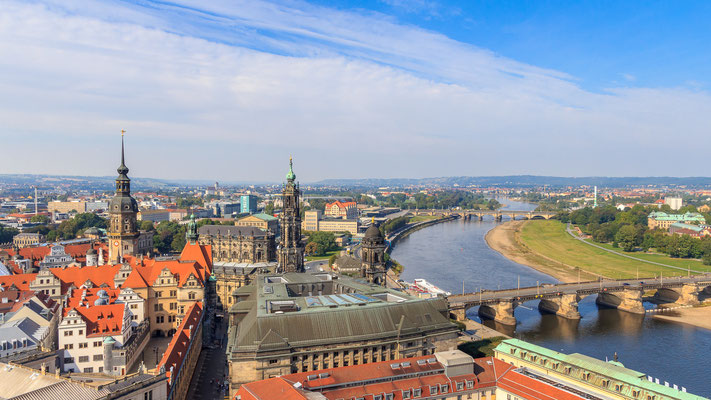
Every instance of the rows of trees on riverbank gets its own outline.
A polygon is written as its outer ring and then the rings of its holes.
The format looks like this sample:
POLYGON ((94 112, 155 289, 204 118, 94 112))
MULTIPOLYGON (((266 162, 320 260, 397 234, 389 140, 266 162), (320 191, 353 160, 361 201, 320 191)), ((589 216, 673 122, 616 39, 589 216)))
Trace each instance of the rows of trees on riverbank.
MULTIPOLYGON (((560 213, 557 218, 564 222, 570 222, 580 227, 583 232, 590 235, 593 241, 600 243, 609 243, 628 252, 637 250, 648 251, 652 249, 658 252, 667 254, 672 257, 685 258, 701 258, 706 265, 711 265, 711 236, 700 239, 686 235, 670 235, 665 231, 657 229, 649 230, 646 217, 653 211, 658 211, 658 207, 637 205, 632 208, 621 211, 612 206, 605 206, 594 208, 588 207, 573 211, 560 213)), ((696 212, 695 207, 689 206, 675 213, 696 212)), ((706 219, 707 223, 711 221, 711 215, 701 213, 706 219)), ((673 212, 667 208, 666 212, 673 212)))

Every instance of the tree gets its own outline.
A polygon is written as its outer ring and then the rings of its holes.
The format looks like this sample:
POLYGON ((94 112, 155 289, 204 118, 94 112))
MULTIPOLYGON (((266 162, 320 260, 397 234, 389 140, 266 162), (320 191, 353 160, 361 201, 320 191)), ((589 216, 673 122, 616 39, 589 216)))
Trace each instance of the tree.
POLYGON ((316 243, 318 247, 318 252, 314 255, 322 255, 329 251, 337 249, 338 247, 335 242, 335 237, 334 233, 330 232, 323 232, 320 231, 316 232, 312 232, 309 237, 307 245, 310 243, 316 243))
POLYGON ((621 227, 615 235, 615 240, 621 248, 625 251, 629 252, 634 250, 637 237, 637 230, 631 225, 626 225, 621 227))
POLYGON ((30 222, 35 223, 47 224, 50 222, 50 218, 48 216, 44 215, 36 215, 32 217, 31 216, 30 222))
POLYGON ((265 205, 264 213, 269 215, 273 215, 274 211, 274 203, 271 201, 265 205))
POLYGON ((18 234, 20 232, 16 229, 3 226, 0 225, 0 243, 5 243, 10 242, 13 240, 14 236, 18 234))
POLYGON ((140 230, 147 231, 154 231, 155 229, 153 222, 148 220, 142 220, 140 224, 140 230))
POLYGON ((305 246, 305 251, 307 255, 321 255, 322 253, 319 248, 319 244, 315 242, 310 242, 305 246))

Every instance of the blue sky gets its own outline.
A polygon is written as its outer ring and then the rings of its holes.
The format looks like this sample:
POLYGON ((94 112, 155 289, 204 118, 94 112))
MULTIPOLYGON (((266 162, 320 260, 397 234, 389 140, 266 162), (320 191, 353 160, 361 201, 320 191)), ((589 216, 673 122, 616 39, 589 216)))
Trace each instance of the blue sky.
POLYGON ((32 145, 32 155, 13 151, 0 158, 0 173, 42 173, 112 175, 118 161, 117 150, 120 129, 127 129, 127 162, 134 176, 242 181, 280 181, 289 155, 293 153, 297 175, 306 182, 327 178, 529 174, 575 176, 604 175, 707 175, 705 161, 711 144, 710 33, 711 2, 563 2, 383 0, 339 2, 195 0, 145 1, 7 0, 0 7, 0 135, 7 147, 32 145))

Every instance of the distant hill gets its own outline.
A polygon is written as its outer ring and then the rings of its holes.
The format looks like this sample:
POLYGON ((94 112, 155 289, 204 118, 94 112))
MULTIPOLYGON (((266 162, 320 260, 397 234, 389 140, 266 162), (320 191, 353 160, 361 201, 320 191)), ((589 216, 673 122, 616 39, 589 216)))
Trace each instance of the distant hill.
POLYGON ((473 185, 487 187, 491 186, 512 187, 538 187, 546 185, 555 187, 578 186, 586 185, 603 187, 652 186, 664 186, 711 187, 711 177, 567 177, 520 175, 510 176, 452 177, 423 178, 419 179, 397 178, 331 179, 319 181, 315 185, 334 186, 373 187, 433 186, 469 186, 473 185))

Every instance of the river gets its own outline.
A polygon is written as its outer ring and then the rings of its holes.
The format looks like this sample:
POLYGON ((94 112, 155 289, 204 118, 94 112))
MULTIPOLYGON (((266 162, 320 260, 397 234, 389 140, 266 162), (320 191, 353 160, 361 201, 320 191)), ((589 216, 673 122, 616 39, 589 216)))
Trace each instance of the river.
MULTIPOLYGON (((615 352, 626 367, 645 373, 660 380, 686 387, 689 392, 711 398, 711 370, 705 369, 707 353, 711 348, 711 331, 610 309, 598 308, 595 303, 595 296, 589 296, 579 303, 579 309, 582 319, 576 322, 552 315, 542 315, 537 309, 537 301, 526 302, 514 310, 518 325, 514 328, 496 324, 492 321, 483 321, 486 325, 518 338, 555 350, 567 353, 577 352, 601 359, 612 359, 615 352)), ((490 248, 483 238, 497 223, 492 220, 476 221, 457 220, 432 226, 415 232, 399 242, 392 252, 392 257, 405 267, 402 278, 408 282, 416 278, 424 278, 443 289, 455 293, 461 293, 463 284, 466 293, 480 289, 515 288, 519 281, 521 286, 533 286, 537 283, 556 282, 554 278, 509 260, 490 248)), ((536 205, 498 198, 510 210, 523 211, 532 210, 536 205)), ((476 308, 471 308, 468 317, 480 322, 476 308)))

